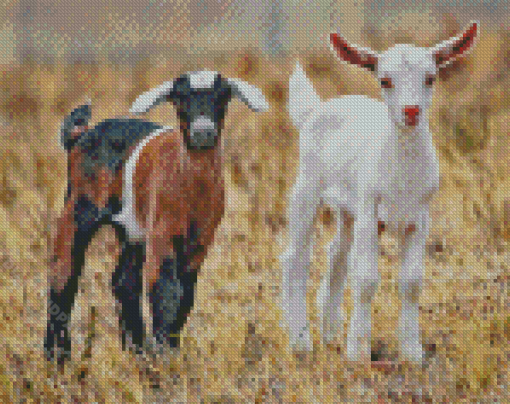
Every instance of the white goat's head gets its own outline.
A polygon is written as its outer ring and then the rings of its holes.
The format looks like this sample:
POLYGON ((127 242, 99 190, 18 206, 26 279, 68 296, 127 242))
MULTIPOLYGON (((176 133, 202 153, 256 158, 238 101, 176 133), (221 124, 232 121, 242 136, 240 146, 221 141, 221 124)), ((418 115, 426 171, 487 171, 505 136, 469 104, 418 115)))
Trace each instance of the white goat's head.
POLYGON ((460 35, 449 39, 431 48, 418 47, 407 44, 399 44, 379 54, 368 48, 361 48, 348 42, 338 34, 334 33, 330 35, 332 51, 339 57, 341 61, 357 65, 375 73, 383 90, 383 98, 389 109, 392 120, 398 127, 412 129, 427 119, 427 113, 432 101, 433 86, 438 70, 467 54, 473 47, 477 34, 478 22, 471 22, 470 26, 460 35))

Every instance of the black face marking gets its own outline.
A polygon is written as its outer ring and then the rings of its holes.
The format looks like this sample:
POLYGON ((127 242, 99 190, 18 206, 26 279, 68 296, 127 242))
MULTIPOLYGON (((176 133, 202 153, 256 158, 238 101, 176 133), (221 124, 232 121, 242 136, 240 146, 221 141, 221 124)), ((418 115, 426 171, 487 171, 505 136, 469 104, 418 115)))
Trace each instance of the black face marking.
POLYGON ((381 87, 384 88, 393 88, 393 84, 391 79, 389 78, 383 78, 379 81, 381 82, 381 87))
POLYGON ((227 109, 227 105, 231 98, 231 88, 226 82, 222 80, 220 74, 216 77, 213 88, 195 89, 191 87, 188 75, 184 75, 177 79, 171 96, 171 100, 176 106, 178 117, 184 127, 184 138, 189 150, 207 150, 215 147, 221 131, 221 125, 224 119, 227 109), (206 133, 197 140, 193 139, 190 135, 191 124, 199 118, 204 119, 204 118, 214 122, 217 136, 211 139, 206 133))

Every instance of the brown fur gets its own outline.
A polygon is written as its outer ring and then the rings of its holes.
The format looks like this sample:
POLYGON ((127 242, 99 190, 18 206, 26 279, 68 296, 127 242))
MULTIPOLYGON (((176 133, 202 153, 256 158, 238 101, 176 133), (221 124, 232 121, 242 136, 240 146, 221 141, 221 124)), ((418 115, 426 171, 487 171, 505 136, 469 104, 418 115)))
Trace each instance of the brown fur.
MULTIPOLYGON (((198 244, 204 247, 192 257, 189 270, 198 271, 207 253, 207 246, 213 242, 215 230, 221 220, 224 210, 224 187, 221 172, 221 145, 209 150, 188 151, 182 140, 182 132, 167 131, 148 142, 141 152, 133 178, 136 216, 140 227, 147 231, 147 260, 144 267, 149 288, 158 279, 160 267, 164 258, 173 255, 173 236, 187 236, 191 223, 195 221, 199 230, 198 244)), ((79 195, 85 195, 99 208, 104 208, 109 198, 113 196, 122 197, 123 173, 122 168, 114 175, 112 171, 105 167, 99 170, 90 178, 85 178, 81 169, 82 151, 78 148, 74 148, 69 155, 70 179, 72 190, 62 215, 58 220, 57 230, 53 243, 53 258, 51 264, 51 285, 57 292, 61 291, 72 274, 71 253, 74 234, 77 229, 74 219, 74 207, 79 195)))
POLYGON ((191 223, 195 221, 199 230, 198 244, 205 248, 193 257, 192 268, 197 271, 206 254, 207 246, 213 242, 214 232, 221 219, 224 209, 224 189, 221 174, 220 147, 205 151, 188 151, 182 141, 182 135, 178 132, 167 132, 151 140, 141 152, 134 178, 137 219, 141 227, 147 230, 148 249, 147 254, 147 277, 150 287, 157 280, 162 260, 173 252, 172 241, 174 236, 187 236, 191 223))
POLYGON ((118 171, 115 176, 107 167, 103 167, 90 178, 85 178, 82 169, 82 151, 78 148, 74 148, 70 153, 68 158, 69 174, 68 180, 71 185, 71 194, 66 202, 64 210, 62 214, 57 220, 57 227, 51 245, 52 250, 50 264, 50 284, 57 292, 61 292, 72 273, 72 250, 74 242, 74 235, 78 228, 74 220, 75 209, 75 205, 80 195, 85 195, 99 208, 104 208, 109 198, 113 196, 121 197, 122 193, 122 169, 118 171))
POLYGON ((50 263, 49 279, 51 287, 59 292, 63 289, 68 279, 72 274, 72 260, 71 253, 73 240, 77 227, 74 221, 74 216, 75 198, 71 197, 66 202, 62 215, 58 218, 57 223, 56 233, 53 239, 52 246, 53 251, 50 263))

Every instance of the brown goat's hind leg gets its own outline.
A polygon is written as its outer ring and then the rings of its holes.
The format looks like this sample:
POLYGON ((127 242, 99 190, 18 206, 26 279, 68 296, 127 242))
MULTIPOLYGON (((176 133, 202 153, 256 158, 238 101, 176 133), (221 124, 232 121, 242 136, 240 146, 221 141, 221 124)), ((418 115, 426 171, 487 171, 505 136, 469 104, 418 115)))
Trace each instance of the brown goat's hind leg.
POLYGON ((49 361, 56 357, 60 365, 71 356, 71 340, 69 335, 68 326, 70 322, 72 308, 78 287, 78 283, 85 260, 85 254, 92 239, 101 224, 101 215, 95 205, 86 196, 81 196, 80 198, 68 198, 65 212, 59 222, 55 239, 54 255, 50 264, 50 288, 48 308, 48 322, 46 335, 44 343, 44 348, 49 361), (55 338, 57 343, 57 352, 55 348, 55 338))
POLYGON ((48 275, 49 284, 56 292, 60 292, 71 275, 72 267, 72 242, 74 235, 77 230, 77 226, 74 220, 76 198, 71 199, 71 195, 68 196, 63 214, 58 218, 57 223, 56 233, 52 241, 52 250, 50 254, 49 270, 48 275))
POLYGON ((77 230, 77 226, 74 220, 75 200, 71 195, 69 186, 64 212, 57 222, 56 234, 52 241, 52 250, 50 257, 48 277, 48 282, 50 286, 48 306, 48 317, 47 330, 44 343, 45 352, 49 361, 53 359, 56 354, 54 347, 56 337, 58 340, 56 344, 64 349, 64 354, 58 358, 59 362, 70 356, 70 341, 67 328, 68 320, 68 303, 66 298, 67 294, 62 293, 64 288, 72 274, 73 268, 73 239, 77 230))

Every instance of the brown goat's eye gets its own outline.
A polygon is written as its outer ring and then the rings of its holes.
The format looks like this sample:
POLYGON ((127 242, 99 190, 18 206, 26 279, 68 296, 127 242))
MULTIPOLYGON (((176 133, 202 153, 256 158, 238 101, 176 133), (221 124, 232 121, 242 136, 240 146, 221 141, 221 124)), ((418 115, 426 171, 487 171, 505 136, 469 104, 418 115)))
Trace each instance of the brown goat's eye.
POLYGON ((392 82, 390 78, 384 78, 380 80, 382 89, 383 88, 393 88, 393 86, 392 82))
POLYGON ((435 81, 435 77, 431 76, 430 76, 426 78, 426 82, 425 80, 427 86, 431 86, 433 85, 435 81))

